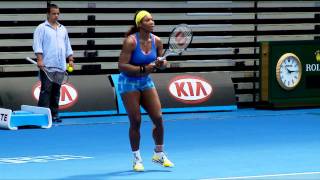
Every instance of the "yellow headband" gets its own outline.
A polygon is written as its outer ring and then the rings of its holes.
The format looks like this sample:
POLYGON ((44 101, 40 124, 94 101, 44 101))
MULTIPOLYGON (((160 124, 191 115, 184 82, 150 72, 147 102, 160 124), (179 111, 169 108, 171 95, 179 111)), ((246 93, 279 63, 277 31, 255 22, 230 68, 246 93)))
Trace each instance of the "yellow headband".
POLYGON ((136 15, 135 22, 137 26, 138 26, 138 25, 143 18, 148 15, 150 15, 151 17, 151 15, 148 11, 142 10, 143 11, 138 11, 140 12, 136 15))

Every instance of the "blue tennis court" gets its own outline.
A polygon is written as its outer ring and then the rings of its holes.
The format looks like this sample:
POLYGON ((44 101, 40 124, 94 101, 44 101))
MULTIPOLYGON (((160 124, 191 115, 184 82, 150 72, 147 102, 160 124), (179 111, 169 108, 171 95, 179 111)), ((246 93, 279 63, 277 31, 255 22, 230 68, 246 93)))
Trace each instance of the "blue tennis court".
POLYGON ((0 179, 115 179, 249 179, 320 179, 320 158, 319 154, 320 144, 320 109, 270 110, 240 109, 232 112, 221 112, 165 114, 165 148, 169 157, 175 164, 175 168, 164 168, 151 162, 152 151, 154 147, 151 135, 152 124, 147 116, 143 116, 143 121, 141 131, 141 151, 145 168, 144 172, 132 172, 132 156, 128 136, 128 121, 126 116, 114 116, 64 119, 64 123, 58 124, 49 129, 21 129, 16 131, 0 130, 0 179))

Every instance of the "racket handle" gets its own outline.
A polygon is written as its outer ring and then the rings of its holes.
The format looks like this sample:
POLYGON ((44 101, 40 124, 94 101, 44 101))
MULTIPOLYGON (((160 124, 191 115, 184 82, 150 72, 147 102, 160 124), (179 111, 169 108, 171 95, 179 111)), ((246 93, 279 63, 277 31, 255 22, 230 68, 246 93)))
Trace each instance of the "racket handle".
POLYGON ((167 56, 162 56, 164 57, 160 57, 159 60, 160 61, 161 61, 165 60, 167 56))
POLYGON ((29 57, 24 58, 31 63, 33 64, 37 64, 38 63, 29 57))
POLYGON ((166 57, 173 55, 176 55, 176 53, 170 52, 168 53, 167 53, 163 56, 158 59, 161 61, 162 61, 166 59, 166 57))

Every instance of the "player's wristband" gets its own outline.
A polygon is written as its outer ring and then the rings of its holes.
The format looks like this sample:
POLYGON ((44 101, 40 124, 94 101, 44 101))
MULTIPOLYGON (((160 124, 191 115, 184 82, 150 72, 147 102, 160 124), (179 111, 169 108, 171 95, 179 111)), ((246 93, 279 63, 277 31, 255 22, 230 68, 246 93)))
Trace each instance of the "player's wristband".
POLYGON ((146 71, 146 70, 145 66, 142 66, 141 64, 140 69, 140 73, 145 73, 146 71))
POLYGON ((142 66, 142 72, 145 73, 146 71, 146 67, 144 66, 142 66))

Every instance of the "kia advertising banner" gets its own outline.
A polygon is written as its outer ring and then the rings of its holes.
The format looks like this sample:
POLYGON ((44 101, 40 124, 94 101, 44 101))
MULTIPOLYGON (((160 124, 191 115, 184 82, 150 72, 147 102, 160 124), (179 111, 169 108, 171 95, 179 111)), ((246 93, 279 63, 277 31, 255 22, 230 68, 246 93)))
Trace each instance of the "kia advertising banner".
MULTIPOLYGON (((156 74, 151 75, 155 83, 162 104, 163 112, 181 112, 204 111, 214 111, 233 110, 237 109, 236 105, 235 94, 232 81, 229 72, 208 72, 204 73, 184 73, 156 74)), ((118 103, 119 114, 126 113, 126 112, 120 97, 118 99, 117 97, 118 103)), ((117 83, 118 75, 112 75, 112 79, 114 82, 117 96, 120 96, 117 90, 117 83)))
MULTIPOLYGON (((210 111, 216 111, 233 110, 237 109, 236 104, 233 84, 231 80, 229 72, 210 72, 206 73, 184 73, 156 74, 151 75, 155 83, 162 104, 163 112, 187 112, 210 111)), ((62 116, 79 116, 115 114, 126 114, 120 95, 117 90, 118 74, 111 76, 112 82, 108 79, 107 75, 83 75, 71 76, 68 84, 61 86, 60 107, 62 116)), ((0 78, 0 107, 15 110, 19 110, 20 106, 24 104, 36 106, 40 91, 40 83, 36 77, 9 77, 7 78, 0 78)))
MULTIPOLYGON (((102 114, 117 114, 117 109, 114 90, 107 76, 108 75, 78 75, 76 76, 70 76, 69 82, 61 87, 61 92, 59 106, 62 115, 79 115, 102 114)), ((6 78, 0 78, 0 107, 15 110, 19 110, 20 106, 23 104, 36 106, 39 98, 41 82, 40 84, 37 77, 10 77, 6 78)))

